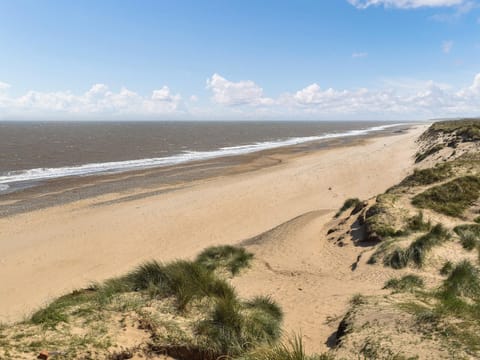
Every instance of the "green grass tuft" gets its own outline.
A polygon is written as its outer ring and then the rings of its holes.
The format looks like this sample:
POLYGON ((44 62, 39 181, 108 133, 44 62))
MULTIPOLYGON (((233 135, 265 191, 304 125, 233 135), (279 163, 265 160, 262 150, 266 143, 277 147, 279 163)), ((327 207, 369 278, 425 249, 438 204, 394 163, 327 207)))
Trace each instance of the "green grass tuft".
POLYGON ((447 183, 429 189, 422 193, 417 195, 412 199, 412 203, 419 208, 428 208, 443 214, 456 217, 461 217, 464 211, 470 207, 478 198, 480 194, 480 178, 476 176, 464 176, 451 181, 447 183))
POLYGON ((223 246, 218 246, 207 248, 197 256, 196 263, 200 264, 210 270, 215 270, 219 268, 225 268, 233 275, 237 274, 244 268, 248 267, 254 255, 250 253, 243 248, 226 245, 223 246))
POLYGON ((397 292, 407 292, 423 288, 424 286, 424 282, 422 278, 416 275, 406 275, 401 278, 393 278, 387 281, 384 286, 385 289, 391 289, 397 292))
POLYGON ((57 299, 44 308, 37 311, 30 317, 30 322, 37 325, 41 325, 46 328, 50 328, 54 329, 59 323, 67 323, 69 320, 68 310, 73 307, 82 305, 92 300, 93 293, 88 290, 82 290, 80 291, 75 291, 69 294, 63 296, 57 299))
MULTIPOLYGON (((187 261, 178 261, 165 265, 152 261, 142 265, 125 277, 124 280, 129 287, 131 291, 147 291, 151 297, 164 297, 175 296, 178 310, 184 310, 191 301, 195 299, 199 299, 208 296, 214 296, 230 287, 227 284, 216 278, 213 273, 200 264, 187 261)), ((233 289, 229 289, 228 292, 233 293, 233 289)))
POLYGON ((367 299, 364 295, 360 294, 354 294, 350 300, 350 304, 353 306, 357 306, 362 305, 367 303, 367 299))
POLYGON ((338 218, 342 213, 351 208, 356 208, 362 206, 362 204, 363 204, 361 200, 357 198, 351 198, 347 199, 339 210, 335 215, 336 218, 338 218))
POLYGON ((480 242, 480 225, 476 224, 464 224, 466 225, 461 225, 454 228, 454 232, 459 235, 462 246, 467 250, 471 251, 472 250, 479 246, 480 242))
POLYGON ((261 299, 257 298, 245 304, 241 304, 236 298, 229 297, 225 298, 217 298, 213 309, 208 317, 197 324, 196 331, 204 339, 200 346, 214 354, 219 354, 231 356, 237 356, 260 345, 270 344, 276 341, 281 335, 281 323, 283 315, 277 305, 272 301, 266 298, 261 299))
POLYGON ((283 319, 283 313, 280 307, 268 296, 258 296, 244 303, 247 309, 260 309, 266 313, 270 314, 273 318, 281 320, 283 319))
POLYGON ((286 342, 273 346, 257 349, 242 357, 238 360, 334 360, 334 355, 326 353, 323 354, 307 355, 305 351, 301 337, 296 336, 292 339, 290 339, 286 342))
POLYGON ((452 271, 454 267, 453 263, 450 261, 446 261, 445 263, 440 270, 440 274, 444 276, 445 276, 449 275, 452 271))
POLYGON ((466 297, 477 300, 480 300, 480 283, 479 270, 469 262, 465 260, 456 265, 448 277, 444 282, 442 292, 442 298, 447 299, 457 297, 466 297))
POLYGON ((434 247, 441 244, 450 238, 450 234, 441 224, 437 224, 426 234, 413 241, 407 249, 396 249, 384 258, 384 264, 393 268, 398 269, 406 267, 411 262, 415 263, 415 265, 419 267, 423 266, 427 253, 434 247))
POLYGON ((415 231, 428 231, 430 230, 432 226, 430 221, 426 222, 424 221, 424 217, 423 212, 420 211, 417 215, 412 216, 408 221, 407 226, 408 230, 415 231))

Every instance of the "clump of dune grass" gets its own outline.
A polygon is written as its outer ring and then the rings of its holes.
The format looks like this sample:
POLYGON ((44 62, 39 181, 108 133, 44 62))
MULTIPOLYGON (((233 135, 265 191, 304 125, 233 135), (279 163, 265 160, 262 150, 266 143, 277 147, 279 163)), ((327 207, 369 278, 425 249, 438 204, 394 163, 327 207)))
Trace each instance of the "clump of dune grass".
POLYGON ((480 225, 474 224, 467 224, 465 225, 461 225, 454 228, 454 232, 460 237, 461 244, 465 249, 470 251, 474 249, 479 246, 480 242, 480 225))
POLYGON ((210 270, 215 270, 223 267, 233 275, 238 274, 241 269, 248 267, 254 255, 248 252, 244 248, 225 245, 222 246, 215 246, 206 249, 197 256, 196 263, 197 263, 210 270))
POLYGON ((272 344, 281 336, 281 323, 283 316, 282 312, 274 302, 267 298, 256 298, 249 302, 243 303, 234 297, 222 297, 215 300, 214 306, 207 318, 199 322, 196 327, 195 331, 200 338, 199 342, 199 346, 214 355, 238 356, 254 348, 260 344, 272 344))
POLYGON ((420 186, 427 185, 442 181, 452 176, 451 165, 448 163, 444 163, 436 166, 432 168, 422 169, 415 169, 413 174, 405 178, 400 184, 404 186, 420 186))
POLYGON ((448 240, 450 237, 448 230, 444 228, 441 224, 437 224, 426 234, 413 241, 407 249, 400 249, 398 248, 392 251, 384 260, 384 264, 396 269, 404 268, 412 261, 416 266, 421 267, 423 264, 428 253, 432 248, 441 244, 448 240))
POLYGON ((456 217, 461 217, 465 210, 472 206, 479 197, 480 193, 480 177, 470 175, 468 176, 461 177, 444 184, 433 187, 415 196, 412 200, 412 204, 420 208, 428 208, 443 214, 456 217))
POLYGON ((361 200, 357 198, 350 198, 346 200, 342 206, 335 215, 336 218, 338 218, 342 213, 351 208, 355 208, 354 209, 359 207, 363 204, 361 200))
POLYGON ((191 301, 200 299, 204 297, 234 297, 234 289, 225 281, 216 277, 214 273, 202 265, 196 262, 182 261, 176 261, 166 265, 162 265, 154 261, 141 265, 123 279, 131 291, 144 290, 153 297, 175 297, 178 310, 184 310, 191 301))
POLYGON ((422 211, 408 219, 407 228, 412 231, 428 231, 430 230, 432 226, 430 221, 426 222, 424 220, 424 216, 422 211))
POLYGON ((479 224, 480 224, 480 216, 479 216, 475 218, 474 221, 475 222, 479 224))
POLYGON ((305 351, 301 337, 295 336, 294 338, 273 346, 265 347, 257 349, 242 357, 238 360, 334 360, 334 355, 326 353, 323 354, 307 355, 305 351))
POLYGON ((440 274, 444 276, 445 276, 449 275, 452 271, 454 267, 453 263, 450 261, 446 261, 440 270, 440 274))
POLYGON ((424 286, 424 282, 422 278, 416 275, 410 274, 412 275, 406 275, 401 278, 393 278, 387 281, 384 286, 385 289, 391 289, 396 292, 407 292, 423 288, 424 286))
POLYGON ((416 240, 410 245, 409 250, 410 257, 417 266, 422 266, 425 259, 426 254, 434 247, 439 245, 443 243, 451 237, 447 229, 444 228, 441 224, 437 224, 426 234, 422 236, 416 240))
POLYGON ((276 302, 272 298, 268 296, 257 296, 252 299, 245 302, 244 304, 247 309, 261 309, 273 317, 277 319, 283 319, 283 312, 276 302))
MULTIPOLYGON (((82 319, 86 330, 106 323, 113 313, 138 319, 140 326, 152 335, 152 351, 168 354, 183 354, 182 358, 200 356, 205 359, 215 359, 226 356, 241 356, 257 347, 273 345, 281 336, 282 310, 269 296, 258 296, 246 301, 239 299, 231 285, 218 273, 213 270, 217 267, 210 267, 199 261, 179 261, 163 264, 156 261, 151 261, 143 264, 124 276, 115 278, 59 298, 43 309, 38 311, 27 321, 28 325, 37 325, 51 329, 52 340, 58 334, 58 339, 50 341, 49 345, 57 347, 68 333, 64 333, 64 326, 60 330, 55 327, 61 323, 82 319), (193 316, 186 325, 191 332, 180 330, 179 334, 160 335, 163 330, 156 329, 163 326, 162 317, 163 311, 167 312, 167 317, 173 316, 186 319, 193 316)), ((112 346, 106 332, 101 335, 105 345, 102 351, 112 346)), ((90 339, 89 344, 95 344, 95 339, 90 339)))
POLYGON ((71 307, 79 306, 93 299, 94 292, 88 290, 78 290, 66 295, 60 297, 45 307, 33 313, 30 318, 30 322, 37 325, 41 325, 45 328, 55 328, 60 323, 66 323, 69 321, 70 315, 68 311, 71 307))
POLYGON ((448 277, 444 282, 442 292, 442 298, 461 297, 465 297, 478 300, 480 297, 480 283, 479 270, 468 261, 466 259, 455 266, 448 277))
POLYGON ((358 293, 358 294, 353 295, 351 299, 350 300, 350 304, 353 306, 357 306, 362 305, 367 303, 367 298, 363 295, 358 293))

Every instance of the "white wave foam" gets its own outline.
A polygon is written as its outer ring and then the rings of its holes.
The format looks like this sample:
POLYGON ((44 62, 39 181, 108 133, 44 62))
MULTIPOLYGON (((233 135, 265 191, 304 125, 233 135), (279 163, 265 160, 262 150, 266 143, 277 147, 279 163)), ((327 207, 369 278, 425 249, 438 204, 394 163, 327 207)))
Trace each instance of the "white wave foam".
POLYGON ((0 184, 0 192, 3 192, 9 189, 9 185, 5 184, 0 184))
POLYGON ((39 168, 20 171, 16 171, 8 172, 0 177, 0 191, 5 191, 8 187, 7 183, 44 180, 63 177, 74 176, 81 176, 104 173, 110 173, 180 164, 197 160, 206 160, 220 157, 247 154, 254 152, 286 146, 295 145, 312 141, 343 137, 363 135, 373 132, 382 130, 403 124, 393 124, 389 125, 378 126, 360 130, 353 130, 342 133, 333 133, 316 136, 302 137, 297 137, 275 141, 258 142, 253 144, 225 147, 211 151, 188 151, 175 155, 166 157, 99 163, 92 163, 78 166, 54 168, 39 168))

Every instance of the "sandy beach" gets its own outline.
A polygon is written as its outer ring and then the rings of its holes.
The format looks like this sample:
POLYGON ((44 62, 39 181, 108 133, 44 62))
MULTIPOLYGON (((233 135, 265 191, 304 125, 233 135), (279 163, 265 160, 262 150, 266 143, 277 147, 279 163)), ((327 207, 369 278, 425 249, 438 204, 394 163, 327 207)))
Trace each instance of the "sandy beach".
MULTIPOLYGON (((335 312, 339 317, 351 295, 364 289, 377 289, 389 275, 388 270, 376 275, 363 270, 352 272, 351 265, 362 250, 353 247, 341 253, 324 238, 324 231, 334 213, 347 197, 366 199, 384 191, 399 181, 412 170, 415 141, 428 125, 415 125, 407 131, 387 136, 378 136, 340 146, 293 153, 279 150, 258 157, 246 164, 239 163, 233 171, 214 171, 209 179, 184 181, 149 189, 122 189, 116 193, 101 194, 30 211, 13 213, 0 219, 0 322, 18 321, 54 297, 97 281, 126 272, 145 260, 154 259, 165 261, 180 258, 191 258, 206 247, 217 244, 243 244, 257 255, 254 266, 233 282, 241 295, 251 295, 260 292, 268 294, 280 303, 286 313, 285 330, 300 332, 305 336, 308 351, 317 351, 325 348, 330 329, 326 316, 335 312)), ((140 171, 136 176, 148 176, 140 171)), ((4 204, 16 200, 2 200, 4 204)))

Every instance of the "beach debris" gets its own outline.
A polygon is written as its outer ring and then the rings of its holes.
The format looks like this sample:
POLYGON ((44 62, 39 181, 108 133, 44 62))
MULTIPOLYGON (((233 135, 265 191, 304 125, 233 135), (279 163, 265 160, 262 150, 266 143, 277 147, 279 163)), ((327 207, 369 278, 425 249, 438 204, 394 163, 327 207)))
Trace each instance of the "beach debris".
POLYGON ((56 351, 52 351, 42 350, 37 357, 37 359, 46 360, 48 360, 51 356, 60 355, 64 355, 65 353, 66 352, 56 351))
POLYGON ((46 360, 48 360, 49 356, 49 352, 47 351, 41 351, 37 357, 37 359, 46 360))

